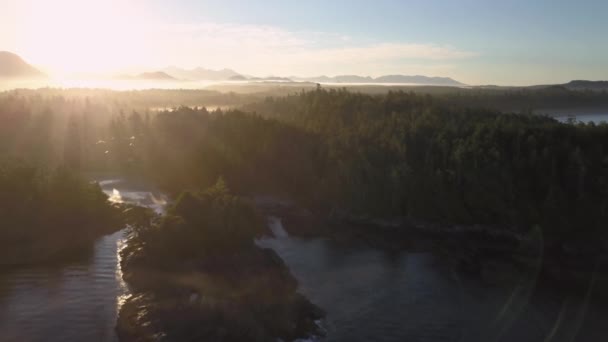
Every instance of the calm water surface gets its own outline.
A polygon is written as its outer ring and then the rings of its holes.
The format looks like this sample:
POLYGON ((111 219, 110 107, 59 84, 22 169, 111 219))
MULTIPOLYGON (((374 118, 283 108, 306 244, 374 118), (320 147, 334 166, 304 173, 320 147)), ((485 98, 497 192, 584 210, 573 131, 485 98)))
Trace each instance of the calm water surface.
POLYGON ((380 250, 358 246, 341 246, 324 239, 302 239, 289 236, 283 228, 279 218, 271 218, 269 224, 275 236, 257 240, 259 245, 274 249, 285 261, 299 282, 301 292, 326 311, 327 316, 322 324, 327 332, 326 341, 514 341, 608 341, 608 312, 603 308, 594 308, 592 300, 586 302, 578 296, 549 294, 545 295, 532 295, 535 276, 523 276, 511 286, 503 287, 483 285, 480 280, 461 274, 450 267, 448 262, 429 253, 415 253, 411 252, 389 253, 380 250))
MULTIPOLYGON (((553 295, 532 295, 533 277, 519 279, 515 285, 506 287, 487 286, 454 270, 445 260, 428 253, 401 252, 389 253, 369 247, 337 245, 326 239, 302 239, 288 236, 278 218, 270 218, 269 223, 274 235, 256 241, 259 245, 274 249, 284 260, 298 280, 301 292, 327 312, 327 317, 321 323, 327 332, 327 341, 539 341, 608 341, 608 314, 604 308, 595 306, 592 297, 586 301, 580 297, 553 295)), ((75 262, 52 266, 26 268, 1 272, 0 277, 0 341, 116 341, 114 329, 120 303, 127 290, 121 279, 118 254, 124 239, 124 231, 99 238, 90 254, 75 262)), ((165 201, 161 195, 148 189, 134 187, 118 180, 108 180, 100 183, 113 201, 126 201, 148 206, 162 212, 165 201)))

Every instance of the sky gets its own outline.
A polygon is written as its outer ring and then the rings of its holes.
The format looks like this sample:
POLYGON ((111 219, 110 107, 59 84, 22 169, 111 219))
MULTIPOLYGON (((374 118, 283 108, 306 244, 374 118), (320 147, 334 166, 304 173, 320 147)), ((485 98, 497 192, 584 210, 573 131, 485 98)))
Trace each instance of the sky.
POLYGON ((148 71, 174 66, 187 68, 202 67, 215 69, 230 68, 244 74, 260 76, 308 76, 353 74, 374 76, 398 74, 451 77, 467 84, 528 85, 566 82, 573 79, 608 80, 608 0, 565 1, 561 0, 373 0, 267 0, 263 1, 243 0, 53 0, 0 0, 0 50, 15 52, 32 64, 54 75, 148 71))

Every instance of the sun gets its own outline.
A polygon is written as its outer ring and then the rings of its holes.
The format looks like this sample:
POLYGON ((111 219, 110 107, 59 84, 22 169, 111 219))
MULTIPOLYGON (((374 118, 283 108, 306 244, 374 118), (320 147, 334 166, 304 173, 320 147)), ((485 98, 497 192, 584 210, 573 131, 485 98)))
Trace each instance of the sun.
POLYGON ((140 47, 146 45, 146 36, 141 34, 141 29, 146 26, 141 20, 141 11, 137 12, 133 5, 127 1, 109 0, 88 1, 76 0, 56 0, 52 1, 26 1, 23 8, 27 14, 20 23, 21 27, 19 31, 20 52, 35 64, 43 66, 57 76, 75 73, 100 73, 114 71, 131 64, 135 64, 145 59, 144 53, 140 47))

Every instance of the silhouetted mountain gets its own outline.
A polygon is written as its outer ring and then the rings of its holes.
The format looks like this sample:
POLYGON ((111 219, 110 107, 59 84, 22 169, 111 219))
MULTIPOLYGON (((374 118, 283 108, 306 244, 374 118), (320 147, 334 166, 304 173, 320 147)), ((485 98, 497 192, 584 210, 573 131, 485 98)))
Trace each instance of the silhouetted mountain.
POLYGON ((418 75, 414 76, 398 75, 387 75, 376 78, 374 81, 380 83, 407 83, 429 85, 442 85, 459 86, 464 84, 447 77, 430 77, 418 75))
POLYGON ((294 81, 289 78, 281 77, 270 76, 272 77, 253 77, 248 80, 253 81, 265 81, 284 82, 292 82, 294 81))
POLYGON ((316 82, 325 83, 329 83, 336 82, 334 78, 323 75, 322 76, 314 77, 308 77, 308 78, 293 76, 291 78, 296 80, 309 82, 313 82, 318 83, 316 82))
POLYGON ((598 81, 578 80, 574 80, 562 86, 572 90, 593 90, 597 91, 608 90, 608 81, 598 81))
POLYGON ((334 77, 335 82, 342 83, 364 83, 373 82, 374 80, 373 78, 369 77, 365 77, 354 75, 342 75, 334 77))
POLYGON ((167 73, 160 71, 154 72, 146 72, 136 75, 119 75, 113 78, 120 80, 162 80, 167 81, 178 80, 167 73))
POLYGON ((9 78, 41 78, 47 76, 37 69, 25 62, 22 58, 15 54, 8 52, 0 51, 0 78, 4 77, 9 78))
POLYGON ((229 80, 232 81, 245 81, 248 79, 245 76, 241 75, 237 75, 230 77, 229 80))
POLYGON ((367 76, 367 77, 355 75, 342 75, 340 76, 330 77, 324 76, 309 78, 297 78, 300 80, 312 82, 331 83, 384 83, 407 84, 430 85, 455 86, 462 86, 463 84, 450 78, 444 77, 431 77, 416 75, 417 76, 395 75, 387 75, 374 78, 367 76))
POLYGON ((176 80, 176 78, 166 73, 161 71, 156 71, 158 72, 146 72, 135 76, 136 79, 147 80, 176 80))
POLYGON ((198 68, 190 70, 183 69, 175 67, 170 67, 163 70, 163 71, 171 76, 179 79, 188 80, 228 80, 232 77, 241 75, 231 69, 213 70, 202 68, 198 68))
POLYGON ((225 80, 238 81, 267 81, 286 82, 301 81, 319 83, 383 83, 406 84, 428 85, 449 86, 462 86, 463 84, 450 78, 444 77, 430 77, 418 75, 414 76, 398 75, 387 75, 374 78, 368 76, 350 75, 340 75, 332 77, 325 76, 313 77, 299 77, 295 76, 289 77, 258 77, 242 75, 231 69, 213 70, 203 68, 199 68, 188 70, 176 67, 164 68, 164 72, 173 77, 185 80, 200 80, 221 81, 225 80))

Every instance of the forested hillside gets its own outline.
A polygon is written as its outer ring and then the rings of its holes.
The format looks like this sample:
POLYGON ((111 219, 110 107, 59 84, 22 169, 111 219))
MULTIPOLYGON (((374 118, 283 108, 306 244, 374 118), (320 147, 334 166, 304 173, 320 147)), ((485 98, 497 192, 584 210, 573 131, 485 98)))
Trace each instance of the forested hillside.
POLYGON ((141 112, 130 107, 107 107, 98 101, 60 97, 10 96, 2 98, 0 136, 5 152, 37 163, 65 165, 76 170, 115 172, 150 179, 174 194, 186 189, 202 189, 211 185, 222 175, 237 193, 276 193, 288 196, 324 215, 339 211, 383 217, 411 217, 443 223, 480 223, 525 228, 538 224, 557 236, 576 230, 579 237, 600 231, 606 222, 608 199, 608 125, 563 124, 549 118, 525 114, 514 114, 445 103, 444 98, 393 91, 385 95, 368 95, 339 90, 318 90, 269 99, 243 106, 241 110, 208 110, 203 107, 141 112))

